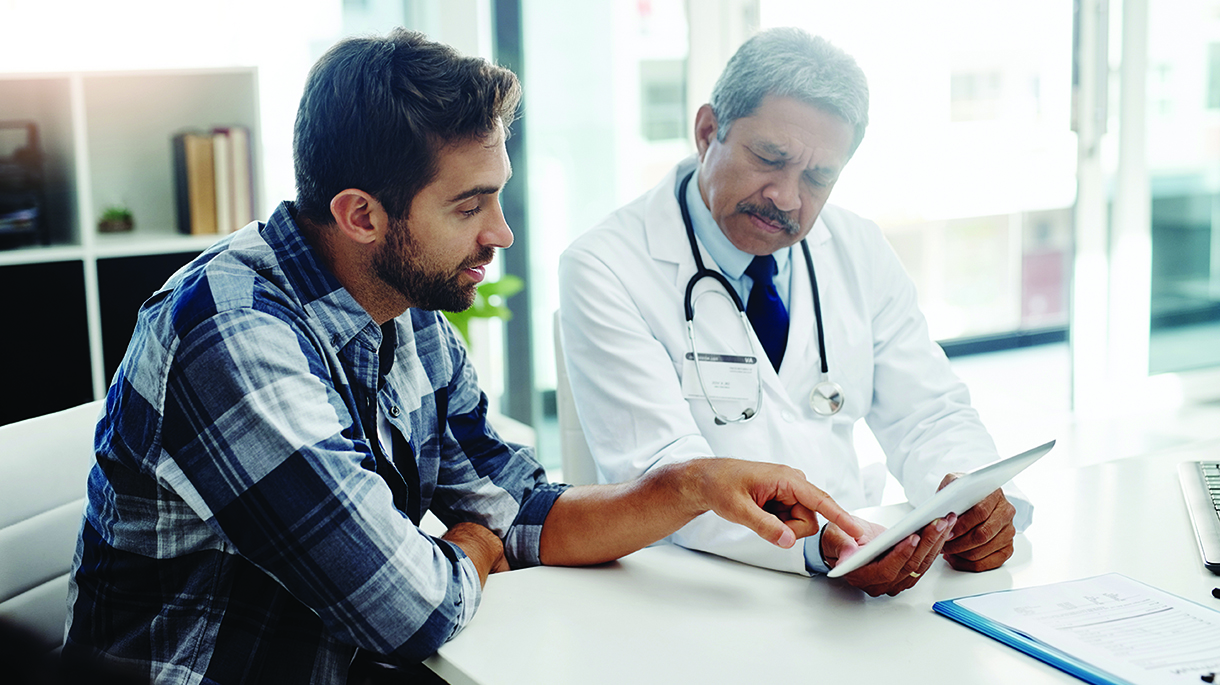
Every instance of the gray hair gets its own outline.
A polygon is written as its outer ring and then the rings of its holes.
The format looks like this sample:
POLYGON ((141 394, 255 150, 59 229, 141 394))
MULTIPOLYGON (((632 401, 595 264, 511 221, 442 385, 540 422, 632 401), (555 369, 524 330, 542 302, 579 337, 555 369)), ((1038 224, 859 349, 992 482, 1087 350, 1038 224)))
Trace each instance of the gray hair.
POLYGON ((821 108, 842 118, 854 129, 853 153, 862 140, 868 121, 868 87, 865 75, 852 57, 823 38, 814 36, 795 28, 775 28, 760 33, 747 40, 731 58, 713 88, 710 103, 718 123, 717 138, 721 143, 735 119, 751 115, 767 95, 787 97, 821 108))

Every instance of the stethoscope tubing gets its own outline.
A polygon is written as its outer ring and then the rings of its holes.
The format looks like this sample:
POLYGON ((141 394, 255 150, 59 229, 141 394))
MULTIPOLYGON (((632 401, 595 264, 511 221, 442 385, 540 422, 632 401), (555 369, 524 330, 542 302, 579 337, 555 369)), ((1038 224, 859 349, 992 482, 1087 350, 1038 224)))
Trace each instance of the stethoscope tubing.
MULTIPOLYGON (((758 400, 754 409, 745 409, 741 417, 730 419, 722 416, 706 393, 700 368, 693 327, 694 311, 693 290, 700 280, 710 277, 720 283, 735 306, 745 326, 750 327, 742 300, 728 279, 719 271, 707 268, 704 263, 694 234, 693 223, 686 200, 688 186, 694 175, 693 170, 681 181, 678 191, 678 203, 697 271, 687 283, 684 299, 684 310, 694 363, 699 382, 712 409, 718 424, 747 421, 756 416, 761 406, 761 380, 758 400)), ((810 280, 817 331, 818 347, 822 374, 828 377, 829 373, 819 289, 810 250, 806 240, 802 239, 800 243, 810 280)), ((842 388, 832 381, 824 380, 816 386, 811 394, 810 403, 816 413, 828 416, 837 413, 842 406, 842 388)))

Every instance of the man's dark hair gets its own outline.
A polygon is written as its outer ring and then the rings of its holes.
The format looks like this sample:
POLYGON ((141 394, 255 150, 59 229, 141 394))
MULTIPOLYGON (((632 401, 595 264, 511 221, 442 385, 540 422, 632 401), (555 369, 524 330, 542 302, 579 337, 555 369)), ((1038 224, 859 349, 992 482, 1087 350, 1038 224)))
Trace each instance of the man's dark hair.
POLYGON ((520 101, 521 89, 514 73, 480 58, 462 56, 449 46, 430 41, 422 34, 399 28, 384 37, 349 38, 335 45, 314 65, 307 80, 295 123, 294 150, 298 215, 317 225, 331 224, 330 200, 345 188, 359 188, 377 199, 393 219, 407 219, 413 197, 436 177, 438 153, 445 145, 483 138, 503 125, 506 135, 520 101))

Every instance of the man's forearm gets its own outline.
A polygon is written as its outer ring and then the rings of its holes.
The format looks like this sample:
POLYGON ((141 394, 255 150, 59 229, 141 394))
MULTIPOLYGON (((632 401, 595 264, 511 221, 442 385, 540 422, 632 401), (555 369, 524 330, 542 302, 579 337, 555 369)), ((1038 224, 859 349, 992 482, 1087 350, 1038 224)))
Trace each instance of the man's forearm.
POLYGON ((630 482, 617 484, 573 487, 557 499, 547 518, 541 534, 541 559, 544 564, 573 566, 595 564, 613 560, 642 548, 668 535, 702 512, 697 506, 691 506, 682 486, 690 462, 659 467, 630 482))
POLYGON ((558 498, 548 514, 541 535, 541 561, 548 565, 583 565, 601 563, 629 554, 669 535, 709 509, 729 521, 743 524, 771 543, 787 548, 817 530, 816 512, 836 521, 853 533, 862 533, 855 521, 823 492, 807 482, 802 473, 789 467, 730 459, 704 458, 658 467, 629 483, 571 488, 558 498))

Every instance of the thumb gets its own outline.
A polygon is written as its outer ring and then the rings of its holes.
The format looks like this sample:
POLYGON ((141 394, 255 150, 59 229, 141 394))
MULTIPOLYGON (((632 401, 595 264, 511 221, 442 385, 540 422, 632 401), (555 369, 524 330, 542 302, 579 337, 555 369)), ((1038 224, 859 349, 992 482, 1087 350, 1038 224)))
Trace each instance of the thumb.
POLYGON ((791 548, 796 542, 796 535, 792 529, 777 517, 761 508, 751 499, 747 497, 740 507, 735 508, 722 514, 728 520, 748 527, 765 540, 785 549, 791 548))
POLYGON ((831 568, 856 552, 859 547, 856 539, 854 539, 835 524, 827 524, 823 530, 821 543, 825 560, 831 568))
POLYGON ((781 520, 786 526, 792 530, 798 539, 816 534, 820 527, 817 514, 803 505, 798 503, 791 508, 781 520))

